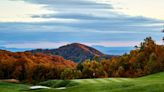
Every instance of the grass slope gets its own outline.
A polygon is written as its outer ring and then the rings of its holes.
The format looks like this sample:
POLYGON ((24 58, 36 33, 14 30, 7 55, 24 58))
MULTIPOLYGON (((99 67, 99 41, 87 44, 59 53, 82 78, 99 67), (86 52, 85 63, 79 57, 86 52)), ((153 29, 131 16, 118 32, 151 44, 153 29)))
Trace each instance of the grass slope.
POLYGON ((20 84, 8 83, 4 82, 0 82, 0 92, 22 92, 28 90, 29 90, 29 86, 28 85, 20 84))
POLYGON ((164 72, 160 73, 159 73, 143 77, 139 78, 114 78, 96 79, 83 79, 66 81, 62 80, 56 80, 46 81, 39 84, 42 85, 52 87, 51 89, 30 90, 27 90, 27 89, 29 86, 18 84, 4 83, 0 82, 0 91, 5 92, 164 92, 164 72), (66 89, 55 89, 59 87, 66 87, 66 89))

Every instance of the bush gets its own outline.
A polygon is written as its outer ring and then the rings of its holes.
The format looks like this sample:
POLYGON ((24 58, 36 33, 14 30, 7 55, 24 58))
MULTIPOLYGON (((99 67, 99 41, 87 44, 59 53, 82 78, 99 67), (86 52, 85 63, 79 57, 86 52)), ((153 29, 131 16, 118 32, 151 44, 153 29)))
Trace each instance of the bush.
POLYGON ((68 68, 66 69, 62 72, 60 77, 62 78, 60 79, 76 79, 81 78, 81 74, 82 76, 81 71, 68 68))

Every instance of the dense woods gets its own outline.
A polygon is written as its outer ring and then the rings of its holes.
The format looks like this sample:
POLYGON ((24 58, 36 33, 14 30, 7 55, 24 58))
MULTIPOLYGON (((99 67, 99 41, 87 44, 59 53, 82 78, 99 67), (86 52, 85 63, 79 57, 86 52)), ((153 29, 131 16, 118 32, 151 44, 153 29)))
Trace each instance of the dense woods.
POLYGON ((74 62, 67 60, 60 56, 51 55, 47 55, 39 53, 33 55, 32 53, 28 52, 21 52, 15 53, 7 51, 0 50, 0 78, 3 79, 17 79, 21 81, 25 81, 29 82, 36 81, 43 81, 49 79, 60 79, 61 72, 65 70, 63 69, 70 68, 68 69, 73 69, 77 66, 76 65, 74 62))
POLYGON ((110 59, 100 59, 97 55, 93 60, 87 59, 84 61, 82 61, 77 64, 72 61, 66 60, 60 56, 52 55, 48 55, 40 53, 33 54, 29 52, 21 52, 15 53, 1 50, 0 53, 0 78, 3 79, 9 79, 13 78, 18 80, 30 82, 35 81, 42 81, 50 79, 67 79, 88 78, 95 78, 116 77, 137 77, 146 75, 162 71, 164 70, 164 46, 162 45, 158 45, 153 41, 151 37, 147 37, 140 45, 141 46, 136 46, 135 45, 136 49, 131 51, 129 54, 125 54, 121 56, 117 57, 114 57, 110 59))
POLYGON ((162 45, 158 45, 153 41, 151 37, 147 37, 140 45, 141 46, 135 46, 137 50, 133 50, 129 53, 131 54, 125 54, 121 56, 113 58, 109 60, 103 60, 99 62, 95 60, 92 61, 88 60, 81 64, 82 63, 79 63, 77 69, 81 70, 84 79, 85 78, 92 78, 97 77, 95 78, 104 77, 137 77, 146 75, 162 71, 164 70, 164 46, 162 45))

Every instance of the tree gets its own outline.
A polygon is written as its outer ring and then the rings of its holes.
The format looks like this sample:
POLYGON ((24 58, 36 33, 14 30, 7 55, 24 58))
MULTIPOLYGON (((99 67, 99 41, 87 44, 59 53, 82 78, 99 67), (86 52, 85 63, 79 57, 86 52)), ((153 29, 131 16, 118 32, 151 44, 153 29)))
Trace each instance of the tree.
POLYGON ((155 53, 151 53, 149 57, 149 61, 148 61, 146 66, 144 67, 146 67, 146 71, 148 74, 157 72, 158 71, 158 67, 157 64, 158 66, 157 61, 157 57, 155 53))
POLYGON ((61 79, 76 79, 81 78, 81 71, 73 69, 67 68, 61 73, 61 79))
POLYGON ((82 71, 84 67, 83 64, 83 62, 80 62, 79 64, 78 62, 77 69, 78 70, 82 71))
POLYGON ((119 66, 118 70, 116 71, 116 75, 114 76, 118 77, 122 77, 126 75, 124 75, 125 71, 125 70, 123 66, 119 66))

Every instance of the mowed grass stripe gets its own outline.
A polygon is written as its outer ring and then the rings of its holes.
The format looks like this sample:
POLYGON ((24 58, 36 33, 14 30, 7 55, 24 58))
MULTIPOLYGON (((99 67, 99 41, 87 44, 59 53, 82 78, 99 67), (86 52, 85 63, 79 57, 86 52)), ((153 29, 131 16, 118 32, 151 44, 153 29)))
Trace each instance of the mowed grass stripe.
POLYGON ((132 79, 128 78, 119 78, 120 80, 125 81, 132 81, 132 79))
POLYGON ((73 80, 73 81, 84 84, 93 83, 98 83, 93 79, 82 79, 80 80, 73 80))
POLYGON ((93 83, 94 84, 99 82, 95 81, 95 79, 90 80, 92 79, 90 79, 85 80, 90 83, 93 83))
POLYGON ((109 78, 110 81, 115 82, 124 82, 118 78, 109 78))
POLYGON ((72 81, 80 83, 83 83, 85 81, 81 79, 75 79, 77 80, 72 80, 72 81))
POLYGON ((90 83, 105 83, 118 82, 125 82, 123 81, 127 82, 125 81, 131 81, 131 79, 123 78, 108 78, 104 79, 88 79, 76 80, 72 80, 76 82, 85 84, 90 83))
POLYGON ((97 81, 99 83, 109 83, 111 82, 106 79, 95 79, 95 81, 97 81))

